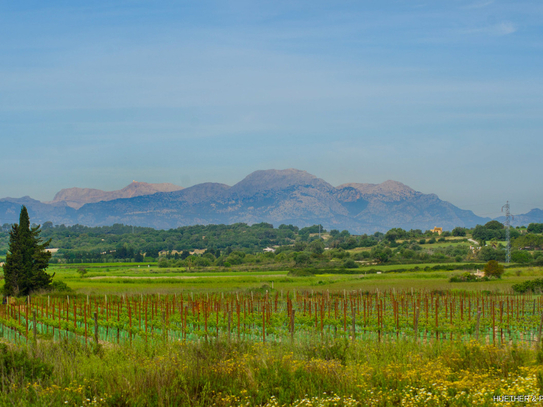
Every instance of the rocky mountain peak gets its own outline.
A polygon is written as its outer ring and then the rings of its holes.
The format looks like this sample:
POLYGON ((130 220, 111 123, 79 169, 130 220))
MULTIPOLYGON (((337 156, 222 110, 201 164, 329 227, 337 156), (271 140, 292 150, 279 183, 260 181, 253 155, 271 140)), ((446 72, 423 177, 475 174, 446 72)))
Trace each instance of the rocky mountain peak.
POLYGON ((158 192, 171 192, 183 189, 184 188, 170 183, 151 184, 151 183, 133 181, 132 183, 120 190, 110 191, 103 191, 98 189, 84 188, 73 188, 63 189, 57 193, 51 203, 56 204, 63 202, 70 207, 77 209, 88 203, 94 203, 102 201, 108 201, 123 198, 130 198, 134 197, 154 194, 158 192))
POLYGON ((364 184, 356 183, 349 183, 340 185, 337 189, 341 191, 342 189, 353 188, 360 194, 359 197, 368 200, 372 200, 377 199, 390 202, 408 199, 421 195, 421 193, 414 190, 401 182, 389 180, 379 184, 362 183, 364 184))
POLYGON ((295 187, 309 186, 329 191, 334 189, 332 186, 323 180, 305 171, 290 168, 283 170, 259 170, 252 173, 228 190, 229 194, 244 195, 252 195, 260 193, 264 191, 269 192, 285 190, 295 187))

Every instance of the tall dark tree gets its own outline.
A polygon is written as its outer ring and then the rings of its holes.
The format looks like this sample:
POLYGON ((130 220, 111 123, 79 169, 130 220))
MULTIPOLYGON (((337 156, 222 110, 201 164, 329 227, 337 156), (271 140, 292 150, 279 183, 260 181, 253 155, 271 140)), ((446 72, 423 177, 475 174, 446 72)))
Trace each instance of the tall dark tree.
POLYGON ((19 224, 14 224, 10 232, 9 252, 7 253, 4 267, 3 265, 5 282, 4 287, 4 295, 13 296, 25 296, 36 290, 47 288, 51 283, 53 276, 46 273, 51 253, 45 250, 51 241, 43 242, 39 235, 41 231, 39 226, 31 227, 28 212, 25 206, 23 206, 20 215, 19 224))

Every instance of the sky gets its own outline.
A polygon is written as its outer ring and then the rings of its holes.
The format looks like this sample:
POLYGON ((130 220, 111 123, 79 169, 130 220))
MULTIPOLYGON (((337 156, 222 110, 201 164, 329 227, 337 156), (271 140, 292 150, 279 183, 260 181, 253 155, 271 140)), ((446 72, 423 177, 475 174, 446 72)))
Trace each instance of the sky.
POLYGON ((496 217, 507 200, 517 215, 543 205, 543 3, 539 1, 460 0, 440 1, 190 1, 19 1, 0 0, 0 197, 29 196, 47 202, 62 188, 81 187, 115 191, 135 181, 172 183, 186 187, 203 182, 237 183, 254 170, 295 168, 304 170, 336 186, 347 182, 380 183, 390 178, 484 216, 496 217))

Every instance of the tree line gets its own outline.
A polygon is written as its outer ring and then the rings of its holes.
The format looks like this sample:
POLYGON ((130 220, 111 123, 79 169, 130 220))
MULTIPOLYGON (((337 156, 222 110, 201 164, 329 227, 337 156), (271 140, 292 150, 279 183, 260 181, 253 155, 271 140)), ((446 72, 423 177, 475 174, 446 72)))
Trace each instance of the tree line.
MULTIPOLYGON (((197 225, 165 230, 116 224, 109 226, 97 227, 54 225, 48 221, 41 228, 42 238, 50 240, 50 247, 59 248, 52 261, 73 263, 124 261, 156 261, 160 258, 177 263, 185 262, 204 265, 241 264, 245 262, 266 262, 272 257, 290 261, 307 262, 306 257, 317 255, 335 261, 349 257, 355 262, 385 263, 390 262, 486 261, 493 260, 504 261, 505 251, 502 241, 506 238, 504 225, 496 221, 470 229, 458 227, 439 235, 429 230, 392 228, 385 233, 352 235, 347 231, 332 230, 327 231, 318 225, 302 228, 291 225, 281 225, 275 229, 270 223, 219 225, 197 225), (462 238, 469 235, 480 243, 481 248, 475 253, 465 246, 452 244, 448 247, 433 247, 428 245, 443 242, 450 236, 462 238), (273 247, 276 252, 263 257, 259 257, 265 247, 273 247), (356 248, 370 249, 351 255, 343 253, 356 248), (319 239, 319 231, 327 240, 319 239), (200 255, 191 255, 196 250, 200 255), (206 256, 201 255, 204 250, 206 256)), ((536 234, 543 230, 543 224, 531 224, 525 229, 510 229, 513 245, 513 262, 527 262, 537 260, 539 252, 534 256, 529 251, 543 249, 543 236, 536 234)), ((9 235, 7 225, 3 225, 0 235, 0 255, 6 254, 9 235)))

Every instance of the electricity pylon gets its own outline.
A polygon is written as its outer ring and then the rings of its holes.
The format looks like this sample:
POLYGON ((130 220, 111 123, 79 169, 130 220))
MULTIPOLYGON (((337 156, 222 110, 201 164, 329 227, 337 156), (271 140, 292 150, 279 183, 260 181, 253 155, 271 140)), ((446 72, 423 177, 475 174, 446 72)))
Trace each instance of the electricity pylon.
POLYGON ((511 253, 510 232, 510 226, 512 215, 511 217, 510 210, 510 206, 508 200, 507 203, 502 207, 502 211, 503 213, 505 208, 505 210, 506 220, 505 218, 506 239, 507 243, 506 252, 506 263, 510 263, 511 259, 511 253))

